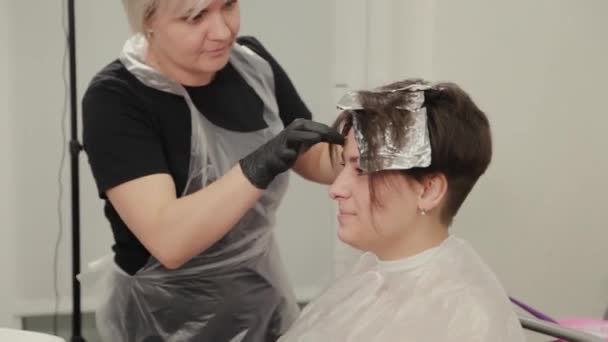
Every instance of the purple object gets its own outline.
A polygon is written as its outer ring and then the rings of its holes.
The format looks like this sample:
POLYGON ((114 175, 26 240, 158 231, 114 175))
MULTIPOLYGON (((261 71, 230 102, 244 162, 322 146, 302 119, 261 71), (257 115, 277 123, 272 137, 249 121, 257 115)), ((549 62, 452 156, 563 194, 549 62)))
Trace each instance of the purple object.
POLYGON ((509 298, 513 303, 529 313, 533 316, 539 319, 553 323, 559 325, 559 323, 554 319, 529 306, 526 304, 521 302, 516 299, 509 297, 509 298))

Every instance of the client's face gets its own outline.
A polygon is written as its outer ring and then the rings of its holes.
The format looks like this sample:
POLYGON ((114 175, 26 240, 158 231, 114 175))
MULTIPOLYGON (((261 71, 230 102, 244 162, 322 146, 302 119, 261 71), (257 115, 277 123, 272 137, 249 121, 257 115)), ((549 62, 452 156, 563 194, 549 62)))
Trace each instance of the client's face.
POLYGON ((381 205, 373 207, 371 202, 369 185, 370 177, 362 172, 359 167, 359 153, 352 129, 347 136, 341 159, 344 166, 340 173, 330 188, 330 197, 338 202, 339 208, 338 219, 339 223, 338 236, 344 242, 360 250, 369 251, 379 254, 385 249, 408 237, 408 232, 414 225, 417 218, 418 198, 420 184, 409 180, 399 174, 391 174, 386 176, 386 182, 381 182, 376 187, 376 198, 381 205))

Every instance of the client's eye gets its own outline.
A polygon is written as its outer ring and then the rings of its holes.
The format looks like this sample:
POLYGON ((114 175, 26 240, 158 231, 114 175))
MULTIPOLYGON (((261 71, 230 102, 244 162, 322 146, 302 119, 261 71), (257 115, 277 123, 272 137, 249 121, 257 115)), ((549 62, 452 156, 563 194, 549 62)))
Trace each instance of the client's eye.
POLYGON ((225 8, 230 8, 234 6, 237 2, 237 0, 228 0, 230 1, 226 1, 225 6, 224 4, 225 8))

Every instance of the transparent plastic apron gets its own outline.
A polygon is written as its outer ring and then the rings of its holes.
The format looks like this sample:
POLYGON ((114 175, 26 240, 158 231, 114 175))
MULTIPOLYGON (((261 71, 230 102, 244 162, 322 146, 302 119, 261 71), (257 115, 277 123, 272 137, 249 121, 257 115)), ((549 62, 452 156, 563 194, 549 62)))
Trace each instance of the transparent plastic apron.
MULTIPOLYGON (((107 294, 102 298, 97 315, 98 328, 104 340, 116 342, 127 341, 273 341, 286 330, 298 315, 298 308, 279 255, 272 228, 275 222, 275 213, 288 185, 288 174, 284 173, 276 178, 257 202, 221 240, 177 270, 167 270, 152 256, 142 269, 132 276, 127 274, 112 262, 106 265, 112 270, 106 273, 107 294)), ((268 127, 258 131, 243 133, 226 130, 211 123, 197 109, 184 87, 169 80, 142 62, 146 42, 142 36, 134 36, 125 44, 121 60, 128 70, 144 84, 159 90, 183 96, 191 112, 192 132, 189 176, 183 195, 193 193, 223 175, 245 156, 280 132, 283 128, 274 94, 274 83, 272 71, 268 63, 246 47, 235 44, 230 59, 231 64, 264 102, 264 119, 268 127)))

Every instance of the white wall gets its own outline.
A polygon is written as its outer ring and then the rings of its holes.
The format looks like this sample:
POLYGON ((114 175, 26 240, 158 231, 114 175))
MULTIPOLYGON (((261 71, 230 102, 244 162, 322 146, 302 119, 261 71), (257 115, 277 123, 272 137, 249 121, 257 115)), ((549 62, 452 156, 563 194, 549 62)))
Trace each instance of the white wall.
POLYGON ((433 74, 437 80, 453 80, 463 85, 487 112, 493 125, 495 144, 495 158, 489 171, 472 195, 456 223, 455 232, 473 242, 497 272, 511 294, 556 317, 600 317, 608 304, 608 270, 605 259, 608 231, 602 216, 608 185, 604 176, 608 170, 603 128, 608 124, 603 98, 606 87, 608 50, 606 41, 608 4, 604 1, 532 1, 491 2, 471 0, 454 2, 442 0, 436 2, 433 38, 433 74))
MULTIPOLYGON (((58 174, 62 149, 66 146, 62 140, 61 130, 63 115, 68 111, 64 103, 66 94, 62 73, 62 66, 65 44, 62 22, 62 1, 49 1, 40 3, 34 12, 29 4, 21 1, 11 1, 9 15, 14 19, 11 24, 13 44, 10 50, 13 60, 9 68, 13 69, 11 102, 15 147, 13 154, 15 169, 14 182, 16 190, 13 195, 16 232, 16 249, 13 257, 17 270, 16 279, 19 285, 16 292, 19 299, 18 312, 51 312, 53 308, 53 268, 55 242, 59 232, 58 198, 59 194, 58 174)), ((63 231, 60 248, 58 276, 60 295, 70 297, 69 228, 70 218, 68 208, 70 198, 69 177, 69 156, 66 157, 65 169, 61 178, 63 185, 63 231)), ((68 303, 63 299, 63 306, 68 307, 68 303)))
POLYGON ((513 295, 557 317, 601 316, 608 304, 608 268, 605 261, 608 232, 605 219, 608 161, 604 128, 608 125, 604 100, 608 75, 608 44, 606 40, 608 2, 600 0, 575 1, 553 0, 494 2, 475 0, 448 1, 436 0, 433 64, 435 78, 456 81, 468 90, 490 117, 493 127, 495 143, 495 157, 489 172, 474 192, 457 221, 456 231, 473 242, 499 273, 506 286, 513 295))
POLYGON ((11 9, 8 3, 4 1, 0 3, 0 109, 0 155, 4 157, 0 163, 0 186, 3 190, 4 195, 0 197, 0 231, 2 235, 0 242, 0 268, 2 272, 0 283, 0 327, 13 327, 17 323, 13 315, 16 284, 14 261, 15 232, 16 228, 14 220, 12 195, 14 194, 13 173, 14 168, 13 161, 14 150, 12 130, 13 126, 12 113, 11 64, 13 57, 11 52, 12 40, 12 34, 10 25, 11 19, 10 13, 11 9))
MULTIPOLYGON (((58 284, 61 312, 69 312, 71 305, 71 195, 69 154, 65 158, 60 187, 58 176, 62 152, 66 149, 69 136, 69 109, 67 105, 67 88, 62 71, 66 40, 63 26, 65 1, 56 0, 40 2, 34 12, 28 3, 21 1, 10 1, 11 9, 13 40, 11 69, 20 71, 11 80, 13 87, 13 129, 15 144, 13 155, 15 162, 15 186, 14 213, 17 229, 16 265, 20 271, 16 276, 19 286, 17 290, 19 301, 17 311, 24 314, 51 313, 54 307, 53 262, 55 243, 60 231, 58 207, 59 194, 62 189, 61 211, 63 222, 59 251, 58 284), (62 126, 68 136, 62 136, 62 126)), ((120 1, 89 2, 76 2, 77 22, 78 96, 82 96, 83 91, 94 72, 117 55, 127 30, 121 14, 120 1)), ((81 155, 80 160, 82 262, 84 268, 85 263, 108 252, 111 239, 110 231, 103 217, 101 202, 97 198, 86 156, 81 155)), ((84 304, 85 309, 90 306, 86 298, 84 304)), ((69 73, 65 64, 66 83, 69 73)), ((80 113, 77 119, 81 125, 80 113)))

